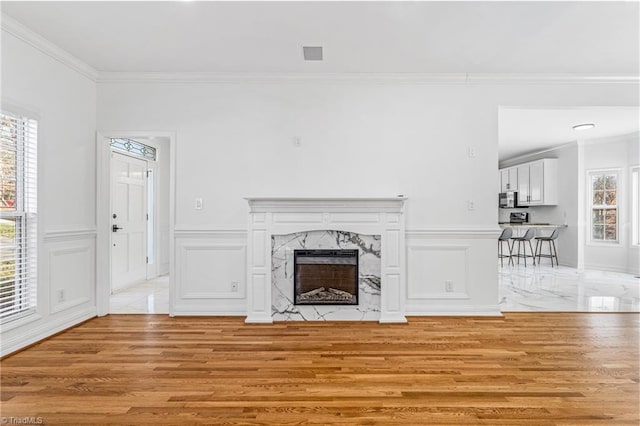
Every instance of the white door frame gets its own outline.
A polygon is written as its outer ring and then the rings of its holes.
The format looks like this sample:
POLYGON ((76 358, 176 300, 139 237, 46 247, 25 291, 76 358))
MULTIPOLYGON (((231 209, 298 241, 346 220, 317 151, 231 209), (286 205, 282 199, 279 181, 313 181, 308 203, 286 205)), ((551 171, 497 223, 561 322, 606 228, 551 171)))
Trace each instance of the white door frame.
POLYGON ((174 250, 175 198, 176 141, 176 132, 156 131, 98 131, 96 137, 96 219, 97 229, 96 252, 96 303, 98 316, 103 316, 109 314, 109 302, 111 291, 111 231, 110 227, 111 219, 111 199, 110 188, 111 152, 109 138, 141 138, 164 137, 169 139, 169 246, 169 273, 170 277, 169 292, 169 314, 173 317, 173 298, 175 262, 174 250))
MULTIPOLYGON (((147 161, 147 170, 152 170, 151 180, 147 174, 147 185, 151 184, 153 193, 152 198, 152 206, 147 205, 147 211, 152 210, 153 214, 152 222, 153 226, 152 232, 153 238, 153 246, 152 248, 154 256, 154 261, 151 267, 147 263, 146 280, 155 279, 158 275, 158 250, 159 246, 158 243, 159 237, 158 208, 158 179, 157 174, 158 166, 157 161, 147 161)), ((150 192, 147 186, 147 200, 150 192)), ((147 222, 147 233, 149 230, 149 222, 147 222)), ((147 244, 147 254, 149 250, 149 246, 147 244)), ((147 235, 147 243, 149 239, 147 235)))

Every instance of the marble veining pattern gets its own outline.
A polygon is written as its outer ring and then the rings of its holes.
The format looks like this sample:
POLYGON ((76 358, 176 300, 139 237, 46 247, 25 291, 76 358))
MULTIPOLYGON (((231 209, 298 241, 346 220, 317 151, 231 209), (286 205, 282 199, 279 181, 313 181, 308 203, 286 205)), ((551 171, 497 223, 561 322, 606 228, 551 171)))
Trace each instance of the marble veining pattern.
POLYGON ((542 265, 505 265, 499 268, 500 309, 504 312, 515 311, 545 311, 582 312, 640 312, 640 280, 633 275, 614 272, 586 270, 581 272, 574 268, 560 266, 552 268, 544 264, 542 265))
POLYGON ((322 230, 283 235, 274 235, 271 240, 272 274, 272 317, 274 321, 301 320, 309 321, 336 320, 367 320, 376 321, 380 319, 381 249, 381 240, 379 235, 366 235, 349 232, 328 230, 322 230), (293 254, 295 249, 359 249, 359 302, 358 306, 350 305, 293 305, 293 273, 294 269, 293 254))

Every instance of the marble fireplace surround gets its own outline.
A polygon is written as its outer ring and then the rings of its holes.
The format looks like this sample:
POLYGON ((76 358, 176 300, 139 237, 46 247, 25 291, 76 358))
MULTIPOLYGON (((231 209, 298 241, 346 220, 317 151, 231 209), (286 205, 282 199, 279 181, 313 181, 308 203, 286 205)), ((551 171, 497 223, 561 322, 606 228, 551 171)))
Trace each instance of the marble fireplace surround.
MULTIPOLYGON (((296 198, 274 197, 248 197, 249 211, 247 290, 247 323, 272 323, 274 320, 272 308, 272 236, 280 236, 315 231, 341 231, 355 234, 380 236, 380 311, 378 321, 382 323, 406 323, 404 304, 406 272, 405 251, 405 229, 403 209, 406 198, 402 197, 350 198, 296 198)), ((324 318, 309 318, 314 319, 324 320, 324 318)))
POLYGON ((308 231, 284 235, 273 235, 271 255, 272 265, 271 283, 272 293, 272 320, 277 321, 294 321, 298 320, 311 321, 329 320, 366 321, 378 321, 380 316, 380 291, 381 239, 379 235, 366 235, 343 231, 324 230, 320 231, 308 231), (294 253, 296 249, 358 250, 358 304, 328 304, 294 305, 294 253))

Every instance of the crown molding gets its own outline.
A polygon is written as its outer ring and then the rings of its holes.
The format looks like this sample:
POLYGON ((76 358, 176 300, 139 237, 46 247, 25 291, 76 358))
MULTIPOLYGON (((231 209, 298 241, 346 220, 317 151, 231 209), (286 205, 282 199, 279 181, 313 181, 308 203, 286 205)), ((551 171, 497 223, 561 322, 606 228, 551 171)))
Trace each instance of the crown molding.
POLYGON ((92 67, 58 46, 52 43, 19 22, 3 13, 2 12, 0 25, 3 30, 35 48, 41 52, 67 66, 73 70, 95 82, 98 77, 98 71, 92 67))
POLYGON ((316 82, 378 83, 382 84, 395 83, 418 84, 627 84, 640 84, 640 76, 633 74, 548 73, 406 73, 401 72, 391 73, 283 73, 211 72, 125 72, 99 71, 65 50, 47 40, 32 30, 2 12, 0 22, 2 30, 14 36, 93 81, 100 83, 223 83, 316 82))
POLYGON ((210 72, 100 72, 98 78, 99 83, 115 82, 120 83, 136 83, 140 82, 161 83, 247 83, 316 82, 365 82, 382 83, 386 82, 431 83, 439 84, 446 83, 466 83, 466 73, 450 73, 434 74, 412 73, 284 73, 210 72))
POLYGON ((494 73, 343 73, 245 73, 241 72, 233 73, 199 72, 98 72, 97 83, 252 83, 313 82, 382 83, 433 84, 636 84, 640 83, 640 75, 613 75, 574 73, 556 74, 516 74, 494 73))
POLYGON ((512 167, 520 164, 528 159, 544 154, 549 153, 571 147, 577 146, 577 139, 572 141, 563 143, 559 145, 535 151, 517 155, 503 160, 499 160, 499 168, 503 168, 512 167))
POLYGON ((606 137, 583 139, 580 142, 581 145, 595 145, 607 143, 612 143, 634 141, 640 138, 640 132, 636 130, 636 132, 606 137))
POLYGON ((469 82, 474 83, 487 83, 498 84, 502 83, 523 84, 592 84, 596 83, 617 84, 636 84, 640 83, 640 75, 630 74, 605 74, 583 73, 475 73, 469 75, 469 82))
POLYGON ((612 136, 587 139, 579 139, 556 146, 520 155, 499 161, 499 169, 507 168, 516 166, 529 159, 548 153, 561 150, 566 148, 573 147, 580 145, 594 145, 606 143, 624 142, 640 138, 640 132, 637 131, 625 134, 612 136))

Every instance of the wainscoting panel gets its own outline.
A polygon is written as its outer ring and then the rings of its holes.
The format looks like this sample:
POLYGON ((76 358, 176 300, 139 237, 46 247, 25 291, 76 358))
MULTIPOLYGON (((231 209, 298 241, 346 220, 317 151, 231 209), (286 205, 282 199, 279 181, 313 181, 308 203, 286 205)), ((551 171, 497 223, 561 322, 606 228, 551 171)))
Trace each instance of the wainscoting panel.
POLYGON ((56 313, 82 304, 89 301, 93 293, 92 289, 86 284, 92 282, 94 277, 93 264, 94 257, 93 248, 88 245, 83 247, 55 248, 50 248, 48 261, 49 265, 49 279, 51 295, 50 300, 51 313, 56 313))
POLYGON ((491 228, 481 229, 444 228, 440 229, 408 230, 406 234, 407 285, 406 290, 406 305, 407 315, 500 315, 498 295, 498 275, 496 243, 500 230, 491 228))
POLYGON ((45 233, 44 243, 45 257, 43 262, 45 274, 44 280, 47 284, 49 313, 54 314, 80 306, 89 304, 95 307, 95 231, 72 231, 66 232, 65 231, 45 233))
POLYGON ((245 259, 245 247, 241 245, 192 244, 181 246, 180 251, 181 264, 180 271, 180 288, 179 297, 185 299, 228 298, 244 298, 244 277, 233 272, 243 267, 245 259))
MULTIPOLYGON (((387 295, 390 299, 385 304, 384 309, 406 311, 407 315, 499 315, 497 278, 496 241, 500 231, 492 228, 478 229, 438 229, 401 231, 385 230, 392 241, 399 241, 407 247, 405 256, 390 253, 387 263, 406 265, 407 279, 392 277, 404 268, 389 267, 387 295)), ((246 230, 219 231, 203 230, 176 231, 176 263, 175 288, 172 306, 174 315, 247 315, 252 311, 256 314, 250 317, 257 322, 268 316, 269 305, 264 292, 269 279, 267 265, 268 231, 255 228, 250 239, 246 230), (247 240, 264 249, 264 254, 248 251, 247 240), (256 279, 247 282, 249 266, 256 279), (253 266, 248 263, 251 256, 255 256, 253 266), (237 292, 230 287, 237 281, 237 292)))
POLYGON ((44 233, 38 252, 38 269, 37 308, 36 313, 2 325, 1 338, 2 342, 0 355, 4 356, 93 317, 97 314, 95 299, 95 257, 96 235, 95 229, 74 229, 44 233))
POLYGON ((411 266, 408 272, 408 288, 407 295, 408 299, 458 298, 468 298, 467 290, 469 271, 469 245, 415 244, 407 248, 408 261, 411 266))
POLYGON ((176 315, 246 315, 246 264, 247 260, 246 245, 246 231, 235 231, 199 230, 177 231, 175 249, 176 256, 175 287, 172 313, 176 315))

